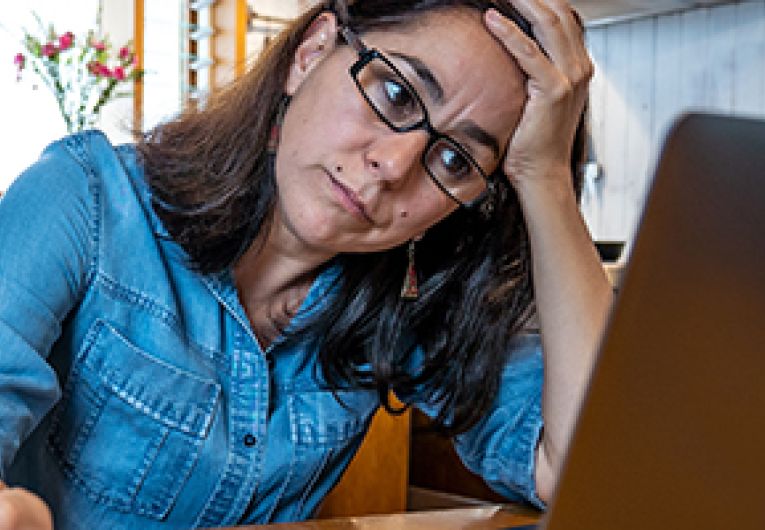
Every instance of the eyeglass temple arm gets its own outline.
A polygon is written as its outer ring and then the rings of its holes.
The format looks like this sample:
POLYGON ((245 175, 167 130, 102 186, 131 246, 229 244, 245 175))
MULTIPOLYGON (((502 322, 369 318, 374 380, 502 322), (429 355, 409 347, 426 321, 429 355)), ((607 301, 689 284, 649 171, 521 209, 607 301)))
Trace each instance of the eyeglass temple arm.
POLYGON ((348 26, 342 26, 338 29, 343 38, 356 52, 360 54, 366 51, 367 49, 360 39, 356 33, 351 30, 348 26))

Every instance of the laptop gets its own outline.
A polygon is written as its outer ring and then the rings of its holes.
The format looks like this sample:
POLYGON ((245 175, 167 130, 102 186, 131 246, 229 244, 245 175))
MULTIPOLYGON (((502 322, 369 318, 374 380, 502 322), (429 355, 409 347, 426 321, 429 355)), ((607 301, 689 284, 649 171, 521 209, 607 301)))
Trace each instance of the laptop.
POLYGON ((667 137, 627 266, 553 501, 538 528, 548 530, 646 530, 765 529, 765 121, 690 113, 677 121, 667 137))

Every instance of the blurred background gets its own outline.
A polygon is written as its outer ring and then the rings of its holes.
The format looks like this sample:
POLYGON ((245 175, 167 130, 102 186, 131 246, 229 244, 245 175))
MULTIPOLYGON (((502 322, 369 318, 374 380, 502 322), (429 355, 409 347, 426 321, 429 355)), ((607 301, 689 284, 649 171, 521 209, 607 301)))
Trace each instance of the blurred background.
MULTIPOLYGON (((620 261, 619 247, 633 237, 662 140, 674 118, 687 110, 704 110, 718 113, 765 117, 765 0, 737 2, 706 0, 573 0, 585 20, 587 44, 597 69, 591 87, 589 125, 591 140, 581 207, 590 231, 604 251, 604 261, 620 261)), ((130 41, 143 78, 129 81, 131 96, 107 102, 97 124, 114 143, 131 142, 131 131, 144 131, 179 112, 186 105, 204 105, 208 95, 242 74, 284 24, 313 4, 313 0, 76 0, 72 1, 28 0, 24 2, 5 2, 0 13, 0 192, 53 141, 67 133, 53 95, 27 70, 19 81, 17 54, 23 50, 24 33, 38 29, 34 13, 61 32, 106 34, 117 46, 130 41)), ((396 511, 494 497, 482 483, 461 467, 448 443, 420 429, 425 418, 408 414, 394 418, 380 414, 350 470, 325 505, 324 516, 396 511)))
MULTIPOLYGON (((739 2, 676 0, 574 0, 574 4, 583 15, 587 26, 587 43, 598 70, 592 84, 590 126, 592 139, 582 209, 594 238, 603 241, 629 241, 636 226, 657 152, 669 124, 681 112, 695 108, 730 114, 765 116, 765 0, 739 2)), ((66 3, 47 0, 5 3, 0 20, 0 143, 3 165, 0 175, 0 192, 52 141, 67 133, 50 93, 42 86, 34 90, 34 76, 26 75, 17 82, 13 55, 20 50, 24 29, 33 30, 37 25, 32 12, 61 31, 67 30, 79 35, 92 28, 117 43, 132 40, 146 75, 134 84, 133 97, 109 101, 98 124, 117 143, 130 141, 132 129, 147 129, 178 112, 187 103, 204 104, 205 96, 242 73, 283 24, 311 5, 315 0, 78 0, 66 3)))

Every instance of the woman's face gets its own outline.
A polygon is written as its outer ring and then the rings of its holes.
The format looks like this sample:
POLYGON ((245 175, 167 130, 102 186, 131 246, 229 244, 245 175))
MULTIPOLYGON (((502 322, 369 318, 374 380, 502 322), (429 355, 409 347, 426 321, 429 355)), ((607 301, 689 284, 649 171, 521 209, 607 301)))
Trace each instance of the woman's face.
MULTIPOLYGON (((296 56, 285 91, 294 96, 285 116, 276 162, 278 197, 274 225, 303 246, 329 257, 342 252, 369 252, 391 248, 418 237, 457 208, 457 204, 434 183, 420 161, 430 135, 421 129, 403 133, 394 132, 380 120, 360 93, 348 71, 359 56, 350 46, 335 46, 336 24, 332 14, 324 14, 314 23, 296 56)), ((416 23, 401 29, 366 33, 360 36, 367 47, 379 49, 398 67, 423 100, 434 128, 462 144, 487 174, 495 169, 521 114, 526 97, 523 76, 512 58, 487 31, 477 10, 450 10, 423 15, 416 23), (490 147, 490 137, 499 148, 490 147)))

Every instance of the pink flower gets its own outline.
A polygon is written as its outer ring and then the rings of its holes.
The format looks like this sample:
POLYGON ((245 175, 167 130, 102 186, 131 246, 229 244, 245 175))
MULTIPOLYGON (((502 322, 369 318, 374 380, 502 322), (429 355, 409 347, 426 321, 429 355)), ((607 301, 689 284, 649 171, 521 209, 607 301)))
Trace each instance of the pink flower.
POLYGON ((45 57, 52 57, 56 55, 59 51, 55 44, 49 42, 43 45, 41 49, 41 54, 45 57))
POLYGON ((106 43, 103 41, 92 41, 91 44, 95 50, 100 51, 98 52, 106 50, 106 43))
POLYGON ((129 60, 131 52, 127 46, 124 46, 120 48, 119 53, 119 58, 122 60, 129 60))
POLYGON ((89 72, 97 77, 111 77, 112 71, 105 65, 97 61, 92 61, 87 64, 87 68, 89 72))
POLYGON ((14 65, 16 65, 19 71, 23 70, 25 65, 26 58, 25 57, 22 53, 17 53, 14 57, 14 65))
POLYGON ((67 32, 59 37, 59 46, 62 51, 71 48, 74 42, 74 36, 72 32, 67 32))
POLYGON ((126 79, 126 76, 125 71, 123 67, 118 66, 117 65, 112 72, 114 78, 119 81, 122 81, 126 79))

